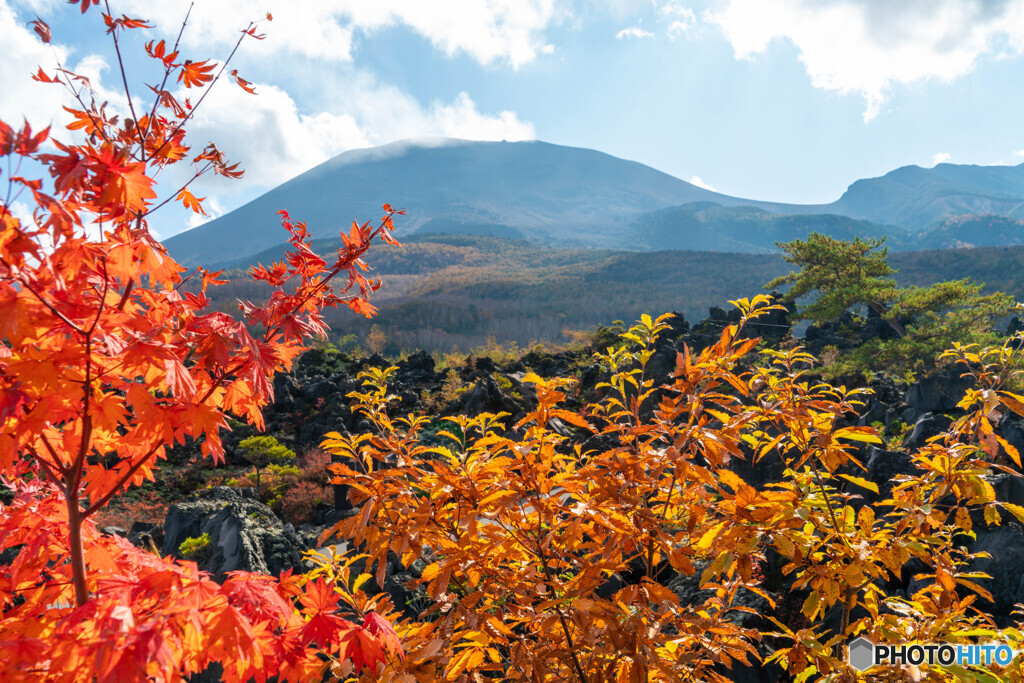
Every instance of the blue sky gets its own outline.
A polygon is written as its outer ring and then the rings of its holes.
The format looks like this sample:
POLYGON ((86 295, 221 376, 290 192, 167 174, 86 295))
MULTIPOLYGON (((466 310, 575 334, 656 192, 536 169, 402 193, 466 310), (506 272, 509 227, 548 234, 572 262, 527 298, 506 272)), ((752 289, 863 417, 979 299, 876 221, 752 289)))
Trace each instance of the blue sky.
MULTIPOLYGON (((936 163, 1016 164, 1024 161, 1024 56, 1024 0, 590 0, 322 0, 299 3, 241 0, 197 0, 186 36, 185 55, 196 59, 223 55, 248 20, 274 13, 265 42, 248 41, 233 64, 261 93, 254 98, 227 84, 219 85, 192 129, 197 147, 212 138, 248 171, 244 181, 198 184, 213 214, 223 213, 342 151, 418 136, 441 135, 478 139, 536 139, 608 152, 736 196, 804 203, 832 202, 854 179, 880 175, 901 165, 936 163)), ((60 92, 26 80, 37 65, 52 66, 55 54, 37 42, 25 24, 37 15, 51 24, 58 55, 83 73, 118 107, 111 51, 100 30, 87 30, 75 7, 58 0, 0 0, 0 34, 11 46, 0 63, 0 119, 18 121, 23 113, 38 126, 58 107, 60 92)), ((138 38, 164 37, 175 32, 188 2, 112 1, 113 12, 153 19, 159 27, 138 38)), ((166 238, 197 221, 174 208, 153 219, 158 233, 166 238)), ((143 57, 128 62, 130 75, 144 81, 143 57)))

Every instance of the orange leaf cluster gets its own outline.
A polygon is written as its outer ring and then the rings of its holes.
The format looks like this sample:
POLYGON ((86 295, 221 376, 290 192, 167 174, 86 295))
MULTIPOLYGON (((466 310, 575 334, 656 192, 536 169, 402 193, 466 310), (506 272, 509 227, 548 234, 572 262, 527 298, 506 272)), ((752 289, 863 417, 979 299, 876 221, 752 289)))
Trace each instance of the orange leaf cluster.
MULTIPOLYGON (((160 203, 153 171, 187 158, 186 125, 196 108, 187 100, 181 105, 165 88, 173 76, 188 87, 212 84, 214 62, 178 62, 178 48, 149 42, 145 50, 164 65, 164 82, 149 87, 156 97, 147 111, 130 99, 131 119, 106 114, 106 105, 76 90, 90 87, 87 80, 60 68, 52 79, 39 71, 39 80, 63 84, 78 96, 68 128, 86 139, 76 144, 52 140, 52 151, 39 152, 50 130, 34 133, 26 122, 18 131, 0 120, 0 153, 13 167, 27 157, 49 170, 46 181, 7 176, 8 194, 35 204, 31 222, 15 216, 6 202, 0 202, 0 478, 16 494, 13 505, 0 505, 0 552, 7 551, 0 572, 0 654, 5 680, 50 681, 179 680, 217 660, 225 666, 225 680, 311 680, 327 666, 320 654, 370 670, 401 653, 387 623, 352 604, 346 587, 331 580, 235 574, 220 587, 189 564, 161 558, 97 533, 91 518, 116 495, 153 477, 167 447, 193 438, 207 457, 222 458, 221 432, 231 414, 262 428, 262 408, 273 399, 272 376, 290 365, 308 337, 326 332, 320 309, 341 304, 358 307, 379 283, 367 280, 362 257, 377 237, 393 242, 390 206, 378 226, 362 225, 359 242, 329 262, 311 251, 306 227, 283 216, 292 250, 281 264, 254 272, 276 289, 267 306, 240 303, 244 319, 208 310, 207 288, 225 282, 202 268, 188 275, 149 233, 146 217, 172 199, 201 214, 202 203, 185 184, 160 203), (201 292, 182 288, 192 278, 201 279, 201 292), (347 283, 337 287, 338 274, 347 275, 347 283)), ((242 173, 212 143, 193 159, 198 169, 236 178, 242 173)), ((119 31, 149 26, 140 20, 103 14, 120 61, 119 31)), ((33 26, 42 39, 49 40, 49 28, 39 20, 33 26)), ((83 13, 96 2, 82 0, 83 13)))
POLYGON ((387 658, 384 651, 394 640, 390 626, 375 613, 368 614, 362 626, 333 613, 340 597, 332 582, 287 576, 278 579, 234 571, 221 586, 190 563, 178 564, 140 549, 119 537, 102 537, 91 522, 82 526, 91 600, 76 608, 69 565, 52 561, 69 553, 66 536, 67 512, 57 496, 45 486, 18 484, 13 503, 0 516, 0 550, 14 555, 0 581, 0 595, 5 596, 0 624, 0 651, 4 659, 4 681, 175 681, 219 661, 224 666, 224 683, 265 680, 269 671, 284 680, 306 681, 320 676, 323 653, 373 669, 387 658))
MULTIPOLYGON (((1024 415, 1024 398, 997 388, 1001 378, 1021 360, 1020 338, 987 353, 951 352, 974 372, 978 387, 962 400, 965 416, 913 457, 919 472, 896 479, 888 497, 862 475, 857 446, 881 441, 872 428, 846 426, 863 392, 813 383, 806 376, 814 358, 798 349, 751 354, 759 341, 742 334, 745 323, 773 308, 765 297, 739 301, 742 323, 725 327, 718 342, 696 354, 682 352, 668 384, 656 387, 647 370, 668 317, 643 319, 623 335, 625 344, 596 355, 606 373, 602 396, 580 414, 562 407, 568 380, 526 376, 537 392, 532 411, 514 426, 502 414, 449 418, 453 428, 432 433, 433 447, 425 444, 426 417, 390 418, 387 382, 393 369, 364 371, 364 390, 350 394, 376 429, 363 435, 328 434, 321 446, 344 461, 330 466, 361 511, 328 531, 350 539, 382 567, 393 552, 405 566, 425 563, 417 582, 423 612, 397 624, 408 655, 371 680, 464 681, 494 679, 528 681, 730 681, 737 665, 776 662, 796 680, 867 680, 848 665, 843 645, 859 635, 875 642, 968 642, 971 637, 1024 642, 1019 629, 1000 630, 980 606, 991 598, 961 541, 972 530, 972 515, 998 524, 1000 507, 1024 520, 1024 507, 998 502, 985 473, 1012 470, 984 459, 1001 447, 1019 465, 1019 457, 1007 442, 990 439, 992 415, 1008 408, 1024 415), (785 478, 767 486, 753 486, 737 473, 736 464, 781 461, 785 478), (567 444, 565 423, 594 436, 601 447, 586 451, 567 444), (911 593, 885 588, 903 577, 919 582, 911 593), (689 577, 703 590, 690 598, 677 587, 689 577)), ((1020 668, 988 666, 931 671, 931 680, 1021 681, 1020 668)))

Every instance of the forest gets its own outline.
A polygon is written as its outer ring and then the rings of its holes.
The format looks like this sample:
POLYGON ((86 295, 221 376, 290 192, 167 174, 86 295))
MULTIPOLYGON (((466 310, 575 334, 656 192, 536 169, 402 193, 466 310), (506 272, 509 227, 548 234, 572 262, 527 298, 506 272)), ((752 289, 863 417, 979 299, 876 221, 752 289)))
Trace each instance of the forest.
MULTIPOLYGON (((707 315, 709 308, 763 291, 765 283, 787 271, 783 256, 692 251, 643 252, 559 249, 498 237, 417 233, 403 239, 403 248, 378 252, 371 265, 386 283, 372 298, 379 313, 371 320, 342 309, 326 313, 333 341, 354 333, 365 349, 367 336, 375 325, 386 338, 391 352, 423 350, 444 353, 455 348, 465 353, 485 345, 491 336, 502 344, 565 343, 574 332, 620 320, 635 320, 642 314, 675 311, 694 321, 707 315), (719 277, 725 269, 731 277, 719 277)), ((1002 291, 1024 299, 1024 246, 898 251, 889 256, 898 284, 924 286, 947 280, 969 277, 984 284, 987 292, 1002 291)), ((222 276, 230 282, 209 294, 215 307, 234 311, 236 299, 267 297, 270 291, 247 278, 245 268, 279 257, 273 250, 230 266, 222 276)), ((337 248, 339 240, 313 240, 313 247, 324 253, 337 248)))
MULTIPOLYGON (((201 214, 206 200, 189 189, 201 175, 238 178, 242 170, 218 148, 186 137, 210 87, 233 87, 258 97, 230 62, 178 52, 188 21, 126 55, 125 35, 155 27, 92 0, 80 0, 83 27, 108 34, 122 75, 129 60, 148 60, 158 79, 122 90, 130 114, 112 114, 84 78, 61 66, 41 67, 35 79, 70 93, 72 121, 63 132, 0 120, 4 199, 0 206, 0 654, 4 681, 751 681, 1021 681, 1024 671, 1012 657, 904 664, 864 660, 859 645, 1024 645, 1019 619, 1024 598, 1024 466, 1024 337, 1014 301, 1020 252, 1010 248, 889 255, 882 240, 841 240, 815 232, 781 246, 781 257, 552 250, 492 237, 425 238, 402 246, 400 197, 368 221, 344 226, 334 244, 312 243, 299 206, 279 212, 289 251, 231 274, 177 265, 148 228, 147 217, 169 201, 201 214), (697 281, 708 315, 658 311, 697 281), (155 176, 181 162, 196 170, 187 185, 164 187, 155 176), (13 210, 14 197, 35 207, 28 217, 13 210), (372 321, 362 329, 337 311, 372 321), (375 296, 393 285, 394 303, 375 296)), ((235 48, 263 39, 273 16, 244 27, 235 48)), ((40 42, 51 42, 51 28, 39 18, 31 23, 40 42)))

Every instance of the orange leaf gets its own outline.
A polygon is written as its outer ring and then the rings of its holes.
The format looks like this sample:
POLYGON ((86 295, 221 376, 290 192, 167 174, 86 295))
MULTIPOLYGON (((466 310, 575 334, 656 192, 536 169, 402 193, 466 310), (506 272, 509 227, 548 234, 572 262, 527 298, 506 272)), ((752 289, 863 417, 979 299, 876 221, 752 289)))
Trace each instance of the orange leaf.
POLYGON ((252 87, 250 82, 242 78, 237 74, 237 70, 231 70, 231 75, 235 80, 238 85, 246 92, 250 94, 256 94, 255 89, 252 87))
POLYGON ((181 201, 184 207, 202 215, 206 216, 207 214, 203 208, 201 202, 205 200, 205 197, 197 198, 187 189, 183 188, 176 197, 176 200, 181 201))
POLYGON ((210 64, 208 60, 197 62, 186 61, 182 66, 179 74, 178 81, 182 83, 188 88, 205 85, 213 80, 212 72, 215 67, 215 64, 210 64))

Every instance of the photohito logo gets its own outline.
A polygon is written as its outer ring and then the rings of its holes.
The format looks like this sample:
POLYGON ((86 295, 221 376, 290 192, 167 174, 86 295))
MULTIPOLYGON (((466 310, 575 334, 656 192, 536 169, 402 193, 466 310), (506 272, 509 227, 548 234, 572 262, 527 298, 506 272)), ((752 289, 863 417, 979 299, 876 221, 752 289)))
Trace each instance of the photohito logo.
POLYGON ((849 644, 849 664, 858 671, 864 671, 877 665, 907 666, 977 666, 992 665, 1007 666, 1015 659, 1018 653, 1008 645, 1001 643, 973 644, 927 643, 909 643, 875 644, 864 638, 857 638, 849 644))

